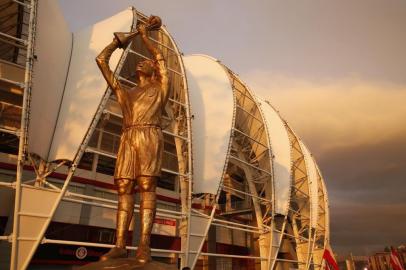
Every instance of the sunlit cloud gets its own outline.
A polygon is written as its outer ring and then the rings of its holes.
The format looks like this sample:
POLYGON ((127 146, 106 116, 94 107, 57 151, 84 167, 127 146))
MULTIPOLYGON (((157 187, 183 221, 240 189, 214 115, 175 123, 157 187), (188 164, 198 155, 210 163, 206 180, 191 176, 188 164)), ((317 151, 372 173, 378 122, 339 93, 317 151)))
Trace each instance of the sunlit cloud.
POLYGON ((397 85, 384 82, 371 82, 356 78, 330 79, 319 81, 312 81, 274 74, 262 71, 256 71, 242 76, 254 91, 271 102, 306 142, 314 147, 313 151, 324 151, 333 148, 378 143, 396 137, 400 134, 406 134, 406 125, 402 124, 402 119, 406 119, 406 85, 397 85))

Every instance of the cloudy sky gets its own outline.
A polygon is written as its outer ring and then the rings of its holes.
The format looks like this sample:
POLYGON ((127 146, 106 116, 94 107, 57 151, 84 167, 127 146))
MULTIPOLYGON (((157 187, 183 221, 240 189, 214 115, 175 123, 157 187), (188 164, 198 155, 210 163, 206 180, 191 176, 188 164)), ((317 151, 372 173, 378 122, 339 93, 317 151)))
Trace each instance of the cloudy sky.
POLYGON ((112 0, 60 0, 63 11, 73 31, 112 15, 132 5, 144 13, 160 16, 184 53, 203 53, 216 57, 233 70, 258 94, 270 100, 308 145, 315 156, 325 177, 330 198, 332 244, 335 251, 341 253, 368 254, 385 246, 406 243, 406 26, 406 0, 335 0, 331 1, 317 0, 244 0, 150 0, 146 1, 112 0))

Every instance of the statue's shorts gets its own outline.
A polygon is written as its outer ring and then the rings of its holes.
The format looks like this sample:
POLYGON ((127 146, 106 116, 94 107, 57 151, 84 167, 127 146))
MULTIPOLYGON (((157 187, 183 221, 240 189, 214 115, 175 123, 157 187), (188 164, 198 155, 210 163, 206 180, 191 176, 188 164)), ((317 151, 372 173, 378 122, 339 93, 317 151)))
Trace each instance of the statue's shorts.
POLYGON ((120 140, 120 144, 117 156, 114 178, 117 179, 129 179, 134 180, 140 176, 154 176, 161 177, 161 171, 163 148, 163 137, 161 128, 157 126, 136 126, 134 127, 129 127, 124 129, 120 140))

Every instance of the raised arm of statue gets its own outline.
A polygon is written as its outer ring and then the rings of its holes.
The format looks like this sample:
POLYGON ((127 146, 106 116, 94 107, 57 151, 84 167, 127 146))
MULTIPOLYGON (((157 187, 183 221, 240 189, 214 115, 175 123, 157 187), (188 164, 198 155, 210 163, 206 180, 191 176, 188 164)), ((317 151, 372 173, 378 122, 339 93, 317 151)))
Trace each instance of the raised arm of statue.
POLYGON ((166 67, 165 61, 163 57, 162 52, 155 46, 152 43, 149 39, 147 35, 147 26, 143 24, 142 24, 138 26, 138 30, 142 38, 142 39, 148 50, 152 55, 153 59, 155 60, 155 64, 157 68, 159 81, 161 85, 161 88, 163 92, 163 98, 166 104, 169 94, 169 86, 168 71, 166 67))
POLYGON ((118 48, 119 44, 116 38, 114 38, 112 42, 104 48, 100 54, 96 57, 96 62, 109 86, 117 97, 119 102, 123 99, 123 95, 124 93, 121 87, 121 85, 117 78, 115 77, 113 72, 110 68, 109 65, 109 61, 111 56, 114 51, 118 48))

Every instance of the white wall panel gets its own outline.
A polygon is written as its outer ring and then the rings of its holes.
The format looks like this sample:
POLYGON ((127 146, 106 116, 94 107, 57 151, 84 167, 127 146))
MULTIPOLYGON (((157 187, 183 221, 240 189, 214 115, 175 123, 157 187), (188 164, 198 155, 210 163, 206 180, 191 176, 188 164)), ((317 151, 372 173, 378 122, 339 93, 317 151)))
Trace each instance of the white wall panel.
POLYGON ((116 210, 114 209, 104 208, 96 206, 92 206, 91 209, 89 217, 89 226, 95 226, 114 229, 116 226, 116 210))
POLYGON ((29 129, 29 140, 28 151, 40 155, 42 158, 47 159, 62 97, 67 74, 72 44, 72 35, 62 14, 57 1, 53 0, 42 0, 38 2, 37 31, 35 45, 35 52, 37 59, 34 63, 30 122, 29 129))
POLYGON ((312 156, 308 149, 304 144, 303 142, 299 140, 299 143, 303 153, 305 161, 308 174, 308 178, 310 189, 311 211, 311 226, 316 229, 318 217, 318 191, 317 170, 316 165, 312 156))
POLYGON ((291 182, 291 147, 288 133, 284 123, 275 109, 264 100, 258 97, 257 98, 264 116, 269 138, 272 155, 274 156, 272 160, 273 164, 273 173, 275 204, 275 213, 286 215, 288 211, 291 182))
POLYGON ((199 55, 191 55, 183 58, 187 77, 191 108, 193 117, 192 122, 193 164, 193 172, 194 176, 193 189, 193 193, 207 193, 216 194, 219 186, 226 160, 232 125, 234 106, 233 92, 231 86, 228 75, 222 66, 214 59, 207 56, 199 55))
POLYGON ((62 201, 59 205, 52 219, 52 221, 74 224, 79 224, 81 211, 83 205, 79 203, 62 201))
MULTIPOLYGON (((102 49, 112 41, 113 37, 113 32, 130 32, 133 21, 133 13, 131 9, 128 9, 94 25, 88 27, 74 34, 74 39, 73 48, 69 72, 55 133, 51 146, 49 160, 65 159, 72 160, 74 157, 86 133, 101 100, 107 88, 107 84, 95 62, 95 57, 100 53, 102 49)), ((113 71, 116 68, 123 51, 119 49, 113 53, 110 62, 110 66, 113 71)))

